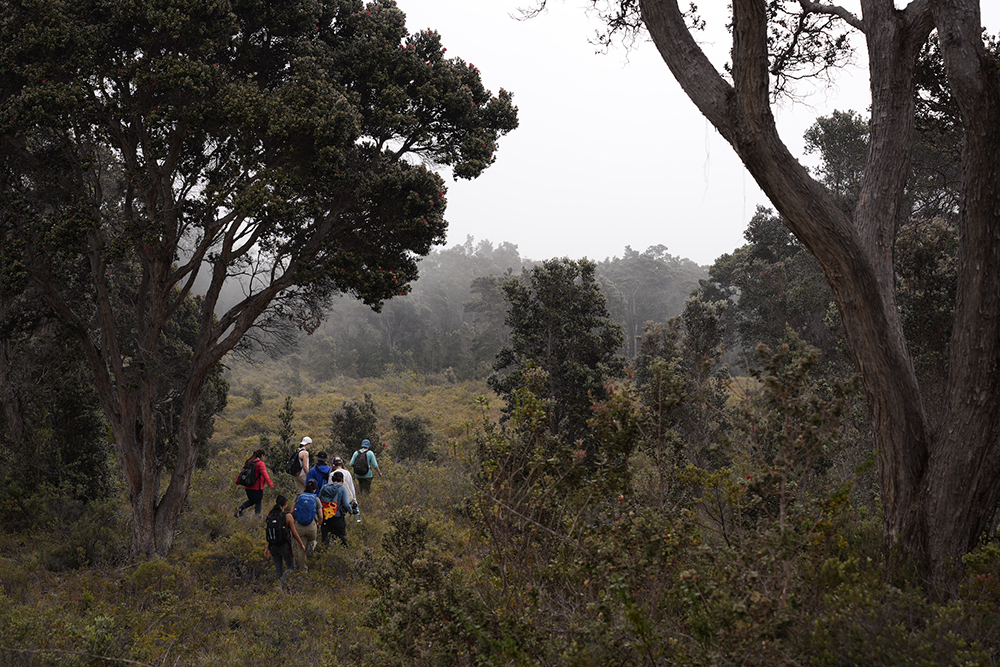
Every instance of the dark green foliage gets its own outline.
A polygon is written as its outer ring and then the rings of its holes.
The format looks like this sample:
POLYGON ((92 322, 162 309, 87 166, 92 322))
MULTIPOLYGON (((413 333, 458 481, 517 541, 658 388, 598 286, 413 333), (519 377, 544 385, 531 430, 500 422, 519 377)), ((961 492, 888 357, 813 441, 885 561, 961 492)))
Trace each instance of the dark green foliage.
POLYGON ((279 423, 275 448, 275 452, 271 452, 267 445, 269 440, 266 434, 260 434, 260 445, 272 458, 274 467, 284 473, 284 465, 292 456, 296 452, 299 442, 296 438, 296 432, 293 425, 295 410, 291 396, 286 396, 282 407, 277 414, 279 423))
POLYGON ((782 220, 769 209, 759 207, 744 235, 748 243, 732 253, 721 256, 710 269, 711 280, 702 285, 703 298, 715 300, 724 298, 732 302, 724 322, 735 329, 737 339, 748 357, 746 361, 753 362, 751 351, 761 342, 771 346, 778 345, 784 339, 786 328, 790 328, 810 344, 821 350, 824 363, 834 363, 838 358, 838 347, 841 337, 832 294, 816 261, 803 245, 788 231, 782 220))
MULTIPOLYGON (((160 397, 156 404, 157 416, 157 443, 164 465, 170 465, 177 447, 178 424, 181 405, 180 397, 187 381, 186 369, 190 368, 193 349, 197 343, 198 331, 198 315, 202 298, 187 298, 179 305, 177 314, 166 324, 162 337, 162 372, 159 377, 160 397)), ((209 371, 198 402, 198 412, 192 440, 198 451, 197 463, 199 467, 206 465, 209 457, 208 443, 213 434, 215 417, 224 411, 228 400, 229 385, 223 376, 224 366, 216 365, 209 371)))
POLYGON ((0 417, 0 449, 3 473, 0 485, 0 498, 16 498, 33 493, 38 485, 64 490, 68 496, 85 502, 104 497, 111 489, 110 457, 113 453, 89 374, 76 359, 69 358, 43 338, 37 338, 30 344, 19 346, 12 374, 5 376, 9 384, 4 393, 11 397, 13 404, 2 401, 4 412, 0 417), (20 421, 26 428, 14 428, 13 420, 20 421))
POLYGON ((918 373, 932 385, 943 383, 954 316, 954 306, 957 284, 958 246, 957 230, 941 218, 915 219, 900 227, 895 258, 898 300, 904 329, 918 373))
POLYGON ((429 457, 433 458, 433 453, 430 448, 434 440, 434 435, 430 429, 428 419, 419 416, 393 415, 390 422, 393 430, 392 439, 392 451, 395 460, 400 461, 425 459, 429 457))
POLYGON ((648 431, 650 416, 643 406, 631 381, 626 380, 620 383, 612 381, 606 383, 606 399, 594 403, 593 414, 588 424, 592 431, 601 465, 601 484, 594 484, 594 489, 605 489, 609 493, 629 494, 630 488, 629 461, 634 451, 641 443, 644 433, 648 431))
POLYGON ((648 323, 640 342, 636 365, 637 388, 650 418, 641 444, 659 468, 668 469, 676 465, 692 464, 714 470, 727 461, 718 445, 729 423, 724 404, 729 394, 729 369, 720 363, 724 348, 722 322, 729 303, 724 301, 707 303, 695 295, 687 300, 682 317, 673 319, 668 324, 648 323))
POLYGON ((851 215, 857 203, 868 149, 868 123, 853 111, 842 112, 835 110, 829 117, 819 117, 804 135, 806 153, 818 153, 822 164, 815 170, 819 180, 836 199, 842 210, 851 215))
POLYGON ((623 340, 622 328, 610 318, 605 299, 596 280, 596 266, 588 260, 573 261, 565 259, 547 261, 524 273, 520 279, 510 278, 502 286, 510 307, 506 321, 511 328, 510 344, 501 350, 494 365, 495 372, 489 379, 490 386, 510 404, 516 391, 525 384, 527 371, 534 365, 544 373, 546 388, 538 395, 549 401, 547 427, 550 433, 572 442, 585 437, 591 403, 606 396, 603 383, 622 366, 615 355, 623 340))
POLYGON ((455 568, 455 563, 433 542, 427 521, 412 510, 405 509, 395 513, 383 543, 385 556, 373 569, 370 576, 373 587, 382 593, 366 618, 366 623, 378 629, 379 665, 422 665, 497 665, 521 664, 535 638, 523 618, 509 618, 497 614, 478 597, 466 574, 455 568))
POLYGON ((17 295, 0 296, 0 496, 16 499, 32 492, 37 484, 64 489, 68 496, 85 502, 103 497, 111 488, 109 457, 112 453, 106 423, 102 417, 95 388, 79 346, 73 341, 70 330, 56 321, 50 310, 33 289, 17 295))
POLYGON ((286 396, 283 407, 278 413, 279 427, 277 435, 278 437, 278 446, 285 450, 292 448, 294 444, 295 430, 292 424, 295 412, 291 396, 286 396))
POLYGON ((331 429, 330 434, 332 442, 342 444, 348 452, 353 452, 359 449, 362 440, 366 439, 370 441, 371 449, 377 453, 381 448, 378 430, 378 410, 370 394, 365 392, 363 402, 352 399, 343 401, 342 406, 333 411, 331 418, 331 429))
POLYGON ((638 354, 636 358, 636 382, 643 402, 649 414, 649 425, 642 444, 657 469, 669 469, 684 462, 685 439, 681 436, 683 416, 687 405, 692 398, 689 380, 683 369, 679 345, 680 331, 679 321, 675 318, 669 324, 647 323, 640 341, 638 354))

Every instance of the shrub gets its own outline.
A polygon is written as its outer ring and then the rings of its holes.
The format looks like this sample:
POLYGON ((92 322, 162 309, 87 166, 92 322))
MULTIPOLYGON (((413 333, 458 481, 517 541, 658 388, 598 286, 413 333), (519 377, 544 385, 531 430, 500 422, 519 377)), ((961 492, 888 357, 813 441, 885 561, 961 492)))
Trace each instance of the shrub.
POLYGON ((429 458, 434 458, 430 450, 434 437, 429 427, 429 420, 419 416, 394 415, 391 419, 391 424, 394 432, 392 439, 392 451, 397 461, 418 460, 429 458))
POLYGON ((352 399, 343 401, 342 406, 333 411, 330 435, 334 443, 338 442, 344 445, 349 452, 357 449, 363 439, 369 439, 372 450, 378 452, 380 448, 380 439, 378 433, 378 411, 370 393, 365 392, 363 402, 352 399))
POLYGON ((257 408, 261 407, 263 404, 263 396, 262 387, 259 385, 253 385, 250 389, 249 398, 252 407, 257 408))

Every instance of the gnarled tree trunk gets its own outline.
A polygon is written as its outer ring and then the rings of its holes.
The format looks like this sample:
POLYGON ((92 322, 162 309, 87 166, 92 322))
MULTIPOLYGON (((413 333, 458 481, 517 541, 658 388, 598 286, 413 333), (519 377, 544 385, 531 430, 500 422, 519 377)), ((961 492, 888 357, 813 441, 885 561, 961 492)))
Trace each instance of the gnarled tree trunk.
POLYGON ((863 0, 861 20, 829 7, 802 2, 813 10, 841 14, 864 33, 868 45, 872 100, 871 143, 859 200, 852 217, 845 214, 794 158, 778 136, 769 101, 766 3, 762 0, 734 0, 733 84, 728 83, 707 59, 686 26, 676 0, 640 0, 643 20, 665 62, 686 93, 731 145, 792 230, 817 258, 837 300, 852 354, 861 373, 876 438, 887 543, 939 574, 971 547, 987 523, 1000 493, 1000 448, 998 444, 1000 412, 1000 228, 1000 117, 997 93, 998 70, 986 61, 978 29, 978 3, 963 0, 933 3, 917 0, 901 11, 890 0, 863 0), (954 94, 961 104, 966 135, 965 196, 961 226, 960 282, 950 366, 947 422, 937 430, 930 424, 903 333, 894 290, 893 245, 904 211, 904 191, 912 149, 915 59, 936 22, 954 94))

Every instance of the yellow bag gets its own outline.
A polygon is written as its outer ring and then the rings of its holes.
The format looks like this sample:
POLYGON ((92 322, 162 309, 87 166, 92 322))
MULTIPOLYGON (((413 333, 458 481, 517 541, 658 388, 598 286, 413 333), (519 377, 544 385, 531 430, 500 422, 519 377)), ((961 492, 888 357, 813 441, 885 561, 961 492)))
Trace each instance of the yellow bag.
POLYGON ((323 516, 324 520, 330 519, 336 516, 338 508, 338 503, 335 501, 330 502, 328 501, 322 501, 323 516))

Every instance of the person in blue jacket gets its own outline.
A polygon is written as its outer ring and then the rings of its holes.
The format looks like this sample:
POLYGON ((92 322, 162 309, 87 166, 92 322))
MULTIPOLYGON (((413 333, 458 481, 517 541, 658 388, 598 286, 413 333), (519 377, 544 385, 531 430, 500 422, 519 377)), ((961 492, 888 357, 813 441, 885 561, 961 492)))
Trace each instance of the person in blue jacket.
POLYGON ((331 471, 331 467, 327 464, 328 454, 324 451, 320 451, 317 456, 317 464, 310 468, 307 478, 307 482, 311 480, 316 482, 317 490, 321 490, 326 483, 329 475, 331 471))
POLYGON ((323 545, 328 545, 330 533, 337 537, 344 546, 348 546, 346 535, 346 515, 355 512, 355 506, 350 502, 347 490, 343 485, 343 474, 339 471, 335 471, 331 477, 331 481, 321 489, 318 497, 322 503, 325 519, 321 526, 321 537, 323 545))

